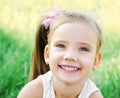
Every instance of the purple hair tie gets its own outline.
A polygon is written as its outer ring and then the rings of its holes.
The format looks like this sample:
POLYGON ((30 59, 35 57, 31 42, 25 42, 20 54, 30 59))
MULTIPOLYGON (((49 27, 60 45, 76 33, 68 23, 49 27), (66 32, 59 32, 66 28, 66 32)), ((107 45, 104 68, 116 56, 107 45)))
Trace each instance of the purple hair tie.
POLYGON ((49 18, 43 20, 42 24, 44 25, 47 30, 48 28, 56 17, 65 12, 67 11, 63 9, 57 9, 55 10, 52 12, 51 12, 48 14, 49 18))

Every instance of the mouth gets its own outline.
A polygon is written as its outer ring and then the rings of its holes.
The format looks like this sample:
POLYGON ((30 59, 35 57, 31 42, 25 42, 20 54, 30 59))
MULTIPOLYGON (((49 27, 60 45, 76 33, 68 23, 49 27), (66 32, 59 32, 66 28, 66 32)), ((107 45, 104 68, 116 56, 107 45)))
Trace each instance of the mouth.
POLYGON ((78 71, 82 69, 77 67, 64 65, 59 65, 60 68, 66 71, 78 71))

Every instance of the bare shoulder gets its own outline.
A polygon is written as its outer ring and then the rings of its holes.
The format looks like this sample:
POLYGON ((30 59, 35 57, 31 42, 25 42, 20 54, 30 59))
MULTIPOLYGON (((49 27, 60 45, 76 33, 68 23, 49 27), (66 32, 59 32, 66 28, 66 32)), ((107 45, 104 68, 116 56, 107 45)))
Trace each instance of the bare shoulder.
POLYGON ((18 98, 42 98, 43 92, 43 84, 41 79, 39 78, 38 78, 34 80, 25 85, 20 92, 17 97, 18 98))
POLYGON ((90 95, 90 98, 104 98, 100 92, 98 91, 95 92, 90 95))

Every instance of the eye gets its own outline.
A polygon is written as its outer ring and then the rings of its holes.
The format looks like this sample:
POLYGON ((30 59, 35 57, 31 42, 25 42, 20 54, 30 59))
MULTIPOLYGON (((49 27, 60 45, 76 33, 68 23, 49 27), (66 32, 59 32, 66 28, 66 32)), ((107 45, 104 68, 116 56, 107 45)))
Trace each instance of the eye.
POLYGON ((81 47, 80 50, 80 51, 84 51, 88 52, 89 50, 89 49, 85 47, 81 47))
POLYGON ((63 44, 57 44, 56 47, 61 48, 65 48, 65 45, 63 44))

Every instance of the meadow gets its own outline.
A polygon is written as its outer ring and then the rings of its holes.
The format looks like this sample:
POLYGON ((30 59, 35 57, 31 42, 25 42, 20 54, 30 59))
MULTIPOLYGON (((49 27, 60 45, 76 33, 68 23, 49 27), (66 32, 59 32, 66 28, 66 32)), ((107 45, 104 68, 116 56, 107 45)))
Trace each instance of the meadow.
POLYGON ((96 19, 99 23, 102 29, 103 33, 103 44, 101 50, 102 54, 102 59, 100 64, 98 68, 90 74, 91 79, 93 79, 93 80, 101 90, 104 96, 104 98, 120 98, 120 33, 120 28, 119 30, 120 22, 120 10, 119 12, 120 6, 120 1, 118 0, 88 0, 87 2, 84 0, 56 0, 48 0, 47 2, 44 0, 35 0, 37 1, 30 0, 26 1, 18 0, 3 0, 5 1, 1 1, 0 6, 0 56, 0 98, 16 98, 19 92, 24 85, 28 82, 29 70, 30 68, 32 51, 34 46, 34 40, 36 27, 40 17, 40 15, 49 11, 56 7, 64 8, 69 9, 79 9, 90 12, 96 19))

